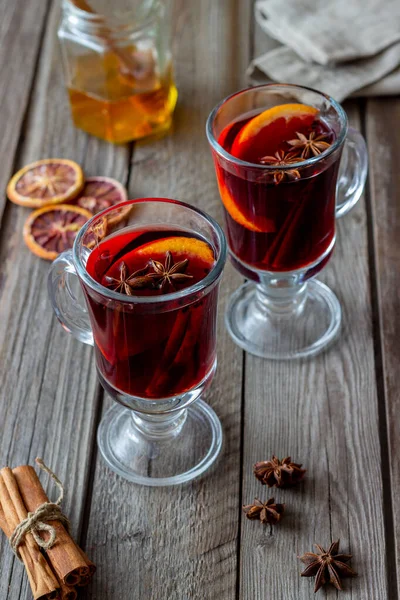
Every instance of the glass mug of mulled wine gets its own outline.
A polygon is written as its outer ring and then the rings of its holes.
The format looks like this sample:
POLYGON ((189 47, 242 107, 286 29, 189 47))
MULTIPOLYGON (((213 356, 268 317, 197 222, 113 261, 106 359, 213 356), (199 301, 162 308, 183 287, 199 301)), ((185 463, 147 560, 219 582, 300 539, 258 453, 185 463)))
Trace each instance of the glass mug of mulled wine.
POLYGON ((295 85, 268 84, 241 91, 230 96, 217 105, 209 116, 206 129, 213 156, 221 200, 224 208, 225 226, 231 258, 236 268, 249 280, 233 294, 226 312, 226 325, 235 342, 250 353, 272 359, 290 359, 315 355, 336 338, 340 329, 341 309, 337 298, 327 286, 313 278, 328 262, 335 244, 335 218, 348 212, 360 198, 367 176, 367 152, 365 142, 360 133, 348 127, 346 115, 341 105, 323 93, 295 85))
POLYGON ((88 221, 78 233, 72 250, 63 253, 53 262, 49 275, 49 291, 54 310, 63 327, 81 341, 94 346, 98 376, 104 389, 117 401, 102 419, 98 432, 98 442, 102 455, 110 468, 130 481, 153 486, 176 484, 190 480, 204 472, 216 458, 221 448, 222 436, 220 421, 212 409, 199 397, 210 385, 216 369, 216 323, 218 288, 226 257, 226 241, 221 227, 205 213, 184 203, 169 199, 147 198, 125 202, 101 212, 88 221), (83 291, 84 300, 78 296, 83 291))

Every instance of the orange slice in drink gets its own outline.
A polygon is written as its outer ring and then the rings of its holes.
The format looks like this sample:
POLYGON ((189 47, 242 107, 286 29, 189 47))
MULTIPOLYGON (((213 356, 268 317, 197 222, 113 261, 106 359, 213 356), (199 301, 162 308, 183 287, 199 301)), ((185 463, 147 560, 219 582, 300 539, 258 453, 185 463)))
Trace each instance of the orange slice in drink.
MULTIPOLYGON (((215 261, 213 250, 206 242, 194 237, 172 236, 151 241, 133 249, 111 265, 106 274, 107 280, 114 279, 113 286, 121 280, 131 276, 136 273, 139 278, 148 274, 140 272, 150 267, 150 272, 156 273, 156 269, 151 261, 158 262, 161 268, 165 267, 170 274, 175 283, 189 285, 202 279, 211 269, 215 261), (190 276, 187 281, 177 281, 175 271, 169 270, 182 261, 187 261, 179 273, 190 276)), ((139 285, 132 288, 133 296, 137 289, 139 294, 143 291, 154 295, 154 289, 147 290, 147 285, 139 285)), ((172 285, 172 292, 175 286, 167 279, 164 285, 169 289, 172 285)), ((157 293, 163 293, 167 291, 164 286, 160 286, 157 293)), ((106 281, 101 282, 108 287, 106 281)), ((149 286, 153 287, 150 279, 149 286)), ((133 286, 132 281, 129 285, 133 286)))
POLYGON ((231 148, 231 154, 236 157, 251 162, 258 162, 261 157, 267 155, 273 155, 280 143, 287 141, 296 137, 296 132, 312 124, 318 112, 317 108, 307 105, 294 103, 279 105, 271 108, 264 111, 248 121, 237 136, 231 148))
POLYGON ((55 206, 49 206, 43 207, 31 213, 24 225, 23 232, 24 240, 30 250, 39 257, 49 260, 53 260, 63 251, 71 248, 78 232, 87 220, 91 218, 92 214, 84 208, 63 204, 55 206))
POLYGON ((251 231, 262 233, 275 232, 275 225, 273 221, 262 216, 258 216, 253 219, 248 218, 238 206, 224 183, 221 177, 218 177, 218 182, 221 199, 225 208, 231 217, 238 223, 247 229, 251 231))
MULTIPOLYGON (((87 178, 81 191, 73 203, 88 210, 94 215, 101 211, 119 203, 127 200, 127 192, 124 186, 115 179, 107 177, 96 176, 87 178)), ((108 226, 116 225, 130 212, 131 206, 126 206, 116 210, 107 216, 107 220, 108 226)))
POLYGON ((175 261, 186 259, 191 259, 198 258, 209 266, 213 264, 215 260, 213 250, 205 241, 192 237, 177 236, 162 238, 143 245, 130 253, 136 257, 143 257, 144 260, 152 258, 156 259, 161 255, 165 255, 168 251, 172 253, 175 261))
POLYGON ((29 207, 39 207, 67 202, 72 199, 79 193, 83 186, 84 177, 81 167, 75 162, 71 160, 54 158, 55 159, 46 159, 37 161, 26 166, 19 170, 11 179, 8 184, 7 191, 8 198, 13 202, 17 204, 29 207))

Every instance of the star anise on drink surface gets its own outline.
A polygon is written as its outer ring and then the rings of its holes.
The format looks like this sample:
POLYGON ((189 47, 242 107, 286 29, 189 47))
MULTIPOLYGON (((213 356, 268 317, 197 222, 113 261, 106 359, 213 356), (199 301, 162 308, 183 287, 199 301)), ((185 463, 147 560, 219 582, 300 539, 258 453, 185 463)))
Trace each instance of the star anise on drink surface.
POLYGON ((104 282, 108 287, 112 287, 113 290, 120 293, 124 293, 129 296, 132 296, 132 289, 138 289, 148 287, 152 282, 154 274, 148 273, 149 267, 147 264, 144 268, 135 271, 132 275, 128 275, 126 263, 122 261, 119 266, 119 278, 110 277, 105 275, 104 282))
POLYGON ((281 520, 285 505, 275 503, 274 498, 271 498, 264 503, 256 498, 253 504, 243 506, 243 509, 248 519, 255 520, 259 520, 265 524, 276 524, 281 520))
POLYGON ((289 140, 288 144, 292 146, 293 150, 302 150, 300 155, 302 159, 307 159, 312 155, 317 156, 327 149, 331 144, 325 141, 324 140, 328 137, 327 134, 322 134, 316 137, 316 132, 312 131, 308 138, 302 133, 296 132, 297 137, 298 139, 289 140))
MULTIPOLYGON (((284 167, 294 163, 297 163, 302 160, 299 156, 295 156, 295 154, 290 152, 286 153, 282 150, 278 150, 274 156, 265 156, 260 159, 260 163, 264 165, 279 166, 284 167)), ((298 169, 289 169, 287 170, 278 170, 272 172, 274 183, 277 184, 286 179, 291 180, 295 180, 300 179, 301 175, 298 169)), ((264 180, 270 173, 265 173, 260 177, 264 180)))
POLYGON ((164 265, 160 262, 153 259, 150 260, 150 264, 154 271, 153 278, 161 290, 163 290, 168 286, 172 287, 175 290, 174 283, 183 283, 187 280, 192 278, 193 276, 185 273, 189 262, 188 258, 174 264, 171 252, 167 251, 164 265))
POLYGON ((351 577, 357 576, 357 573, 347 564, 353 556, 349 554, 338 554, 340 540, 332 543, 327 551, 316 543, 317 553, 308 552, 298 558, 306 565, 306 569, 301 574, 302 577, 309 577, 316 576, 316 579, 314 592, 316 592, 325 584, 329 582, 338 590, 342 590, 341 582, 340 578, 351 577))
POLYGON ((253 468, 255 476, 261 483, 272 487, 274 486, 283 488, 291 486, 295 484, 303 478, 306 470, 301 468, 301 464, 291 462, 291 457, 287 457, 282 460, 273 455, 269 461, 263 461, 255 463, 253 468))

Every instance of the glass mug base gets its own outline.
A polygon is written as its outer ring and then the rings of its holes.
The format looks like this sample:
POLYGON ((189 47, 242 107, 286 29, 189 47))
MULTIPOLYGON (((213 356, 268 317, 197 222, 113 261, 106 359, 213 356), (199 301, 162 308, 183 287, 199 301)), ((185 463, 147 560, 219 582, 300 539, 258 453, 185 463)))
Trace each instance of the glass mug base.
POLYGON ((249 282, 245 283, 232 295, 225 314, 225 321, 228 331, 235 342, 246 351, 257 356, 270 359, 285 360, 304 358, 316 355, 334 341, 338 335, 341 323, 341 306, 335 294, 324 284, 316 280, 311 280, 301 286, 293 296, 286 299, 286 303, 279 306, 275 302, 269 303, 262 286, 249 282))
POLYGON ((171 414, 168 419, 162 421, 163 431, 158 428, 156 420, 143 419, 128 408, 115 404, 107 411, 100 424, 97 438, 100 451, 107 465, 115 472, 129 481, 146 486, 167 486, 185 483, 203 474, 217 458, 222 446, 222 426, 214 410, 202 400, 198 400, 188 408, 171 414), (157 428, 153 436, 151 432, 153 427, 157 428))

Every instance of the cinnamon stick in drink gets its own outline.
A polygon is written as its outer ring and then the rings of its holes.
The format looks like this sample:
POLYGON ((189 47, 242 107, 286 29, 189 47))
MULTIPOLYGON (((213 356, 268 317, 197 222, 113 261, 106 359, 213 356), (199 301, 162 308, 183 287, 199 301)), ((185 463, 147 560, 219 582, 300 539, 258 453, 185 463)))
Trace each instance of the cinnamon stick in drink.
POLYGON ((148 394, 153 395, 158 392, 162 393, 162 388, 164 380, 165 380, 166 372, 177 354, 185 336, 188 324, 190 314, 189 310, 180 310, 177 314, 171 333, 159 364, 149 385, 146 390, 148 394))
POLYGON ((304 200, 300 200, 294 204, 291 211, 290 211, 271 245, 263 258, 263 262, 275 264, 279 262, 281 250, 290 238, 293 233, 294 228, 297 224, 298 220, 302 213, 304 200))
MULTIPOLYGON (((50 521, 48 524, 55 528, 56 536, 56 540, 53 546, 47 550, 48 559, 60 581, 65 584, 71 586, 80 585, 82 580, 88 583, 94 566, 70 536, 62 524, 57 521, 50 521)), ((27 465, 15 468, 12 472, 19 487, 22 499, 28 511, 33 512, 42 504, 49 501, 47 496, 33 467, 27 465)), ((42 535, 44 540, 48 539, 49 534, 43 531, 42 535)))
MULTIPOLYGON (((59 594, 59 584, 46 560, 33 538, 32 533, 27 533, 19 547, 19 552, 26 569, 33 595, 35 600, 53 600, 57 598, 59 594)), ((7 467, 0 470, 0 502, 2 510, 0 517, 0 524, 5 534, 9 537, 22 520, 27 517, 27 511, 19 492, 18 485, 11 470, 7 467)))
POLYGON ((203 320, 203 309, 201 305, 196 307, 192 305, 190 308, 188 321, 179 344, 174 350, 174 354, 171 359, 168 368, 164 369, 159 373, 158 377, 153 379, 148 389, 151 389, 152 393, 162 393, 162 390, 166 388, 174 378, 176 374, 193 367, 193 351, 200 335, 201 327, 203 320))

